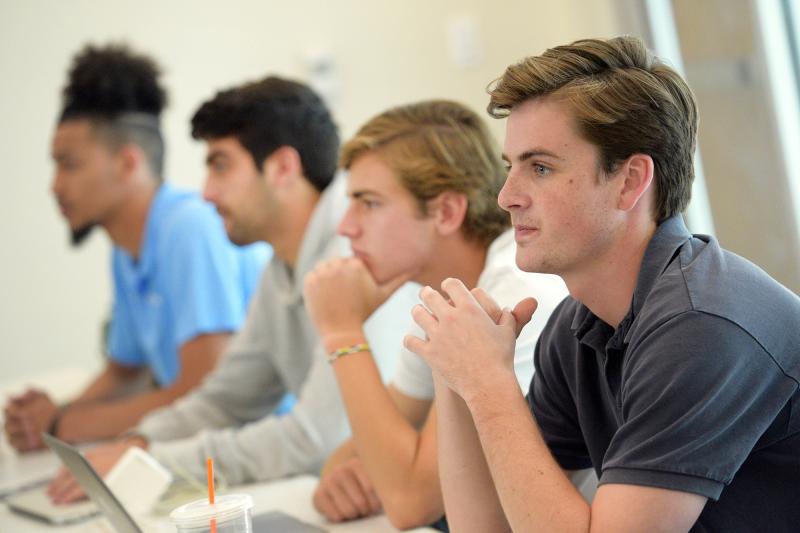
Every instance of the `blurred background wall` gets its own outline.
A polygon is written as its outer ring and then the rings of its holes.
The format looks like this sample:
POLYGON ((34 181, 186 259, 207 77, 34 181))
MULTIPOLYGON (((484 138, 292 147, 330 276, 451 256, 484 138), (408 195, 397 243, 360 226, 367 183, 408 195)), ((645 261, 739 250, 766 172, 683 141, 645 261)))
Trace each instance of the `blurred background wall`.
MULTIPOLYGON (((52 167, 48 150, 67 69, 73 54, 87 43, 123 42, 158 59, 171 100, 163 119, 168 148, 165 178, 171 182, 200 190, 204 176, 202 144, 190 140, 188 121, 198 105, 220 89, 274 72, 308 81, 326 95, 345 139, 366 119, 389 106, 427 98, 459 99, 481 113, 486 104, 485 86, 510 63, 553 46, 584 37, 607 37, 621 33, 639 34, 660 52, 655 26, 667 24, 670 36, 691 40, 686 66, 691 84, 698 75, 698 96, 713 102, 724 89, 728 107, 701 103, 701 148, 718 161, 704 164, 703 190, 690 222, 696 231, 715 232, 723 242, 764 267, 794 291, 799 291, 798 265, 796 177, 781 150, 775 103, 758 95, 769 93, 768 83, 746 98, 725 82, 708 81, 709 65, 721 60, 720 75, 730 77, 743 54, 750 61, 752 82, 768 54, 757 31, 743 44, 743 25, 758 28, 757 0, 669 2, 629 0, 402 0, 188 1, 0 0, 0 155, 3 190, 0 229, 2 257, 0 264, 0 381, 16 380, 57 369, 101 366, 101 324, 110 307, 109 241, 99 230, 79 249, 72 249, 49 190, 52 167), (753 119, 716 120, 744 107, 751 117, 762 117, 771 135, 764 150, 773 167, 763 167, 745 133, 753 119), (733 6, 740 11, 728 18, 731 28, 714 21, 733 6), (697 32, 724 31, 735 45, 710 34, 699 40, 697 32), (713 123, 722 137, 705 137, 704 125, 713 123), (743 171, 742 184, 731 182, 731 166, 743 171), (764 246, 747 244, 762 241, 766 231, 772 236, 764 246), (712 47, 718 55, 708 56, 702 46, 712 47), (655 15, 665 8, 672 18, 655 15)), ((504 123, 492 120, 493 131, 501 143, 504 123)), ((788 2, 765 0, 779 6, 788 2)))

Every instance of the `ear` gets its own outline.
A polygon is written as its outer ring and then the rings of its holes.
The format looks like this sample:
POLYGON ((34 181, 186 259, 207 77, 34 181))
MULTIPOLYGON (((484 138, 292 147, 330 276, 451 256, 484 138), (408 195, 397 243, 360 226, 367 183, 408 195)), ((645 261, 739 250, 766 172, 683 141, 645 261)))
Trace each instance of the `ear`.
POLYGON ((621 178, 621 188, 618 194, 617 208, 626 211, 632 210, 646 200, 654 178, 654 164, 651 156, 644 154, 633 154, 626 160, 622 164, 616 172, 618 178, 621 178))
POLYGON ((450 191, 446 191, 441 193, 435 198, 429 201, 429 215, 434 218, 437 229, 441 235, 450 235, 459 231, 465 218, 468 206, 468 201, 465 194, 450 191))
POLYGON ((270 186, 274 188, 284 188, 295 179, 303 174, 302 162, 299 154, 296 149, 288 145, 284 145, 276 149, 264 159, 262 167, 262 173, 270 186))
POLYGON ((128 143, 123 145, 116 151, 115 156, 118 169, 122 178, 126 181, 132 177, 139 173, 140 169, 147 165, 145 154, 141 148, 133 144, 128 143))

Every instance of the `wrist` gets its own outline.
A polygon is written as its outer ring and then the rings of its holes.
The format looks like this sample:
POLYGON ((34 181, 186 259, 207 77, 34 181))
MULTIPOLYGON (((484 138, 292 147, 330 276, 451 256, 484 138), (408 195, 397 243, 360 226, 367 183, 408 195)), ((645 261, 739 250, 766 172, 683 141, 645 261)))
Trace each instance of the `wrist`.
POLYGON ((339 349, 366 342, 365 336, 359 325, 359 327, 347 330, 340 330, 326 335, 322 335, 322 341, 325 351, 329 354, 339 349))
POLYGON ((504 368, 498 368, 498 369, 485 372, 480 378, 461 390, 462 399, 472 412, 492 404, 494 400, 501 395, 505 396, 510 391, 516 394, 521 394, 519 385, 514 373, 504 368))
POLYGON ((48 434, 58 438, 59 426, 60 428, 62 420, 70 406, 70 404, 64 404, 63 406, 57 407, 47 426, 46 431, 48 434))
POLYGON ((140 448, 144 450, 147 450, 149 446, 149 442, 147 438, 140 434, 130 434, 126 436, 124 443, 129 447, 135 446, 140 448))

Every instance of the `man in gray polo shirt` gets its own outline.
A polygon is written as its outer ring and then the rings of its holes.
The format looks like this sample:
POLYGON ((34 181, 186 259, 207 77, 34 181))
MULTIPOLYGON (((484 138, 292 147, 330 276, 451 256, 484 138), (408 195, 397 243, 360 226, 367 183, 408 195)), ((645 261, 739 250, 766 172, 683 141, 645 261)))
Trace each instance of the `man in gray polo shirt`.
POLYGON ((421 293, 424 304, 412 312, 428 338, 406 337, 406 346, 424 357, 435 370, 440 441, 439 466, 448 521, 456 531, 796 531, 800 526, 800 332, 800 299, 757 267, 723 248, 711 237, 690 235, 680 216, 690 198, 697 118, 694 96, 679 75, 651 55, 636 37, 587 41, 557 47, 510 67, 491 89, 490 114, 508 117, 505 153, 510 172, 498 201, 511 215, 518 247, 517 264, 524 270, 560 274, 572 295, 556 309, 540 338, 534 357, 536 371, 526 400, 515 389, 511 364, 515 334, 536 309, 534 300, 524 299, 512 310, 501 310, 484 294, 468 292, 457 279, 442 283, 443 295, 426 286, 421 293), (592 465, 601 483, 593 501, 587 503, 568 481, 566 473, 592 465))

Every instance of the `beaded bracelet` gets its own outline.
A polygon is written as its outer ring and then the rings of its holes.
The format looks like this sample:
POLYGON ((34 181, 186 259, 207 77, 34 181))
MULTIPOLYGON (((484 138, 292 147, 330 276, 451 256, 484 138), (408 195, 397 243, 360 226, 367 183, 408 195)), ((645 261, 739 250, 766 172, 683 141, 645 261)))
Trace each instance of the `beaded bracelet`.
POLYGON ((328 354, 328 362, 332 364, 334 361, 343 356, 355 353, 370 351, 369 343, 360 343, 347 347, 343 347, 336 350, 328 354))

